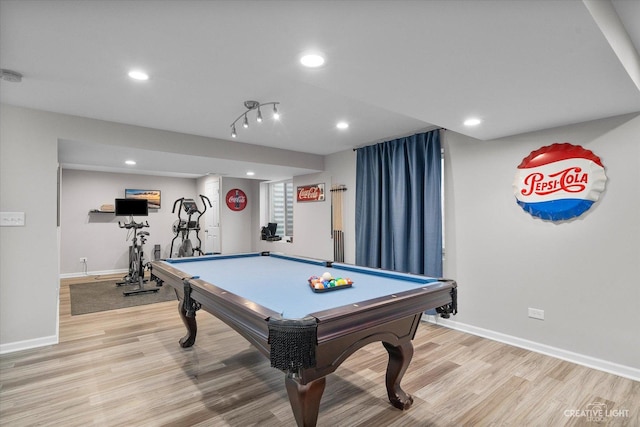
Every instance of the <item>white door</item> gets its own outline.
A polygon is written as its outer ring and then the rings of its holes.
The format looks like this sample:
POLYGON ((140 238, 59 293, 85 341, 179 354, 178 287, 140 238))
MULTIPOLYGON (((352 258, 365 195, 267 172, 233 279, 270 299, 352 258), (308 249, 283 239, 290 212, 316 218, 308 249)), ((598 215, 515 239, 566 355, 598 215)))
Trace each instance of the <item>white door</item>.
POLYGON ((205 196, 207 196, 211 202, 212 207, 207 207, 207 211, 205 213, 205 253, 209 254, 214 253, 221 253, 220 224, 220 190, 220 182, 219 177, 213 177, 205 182, 205 196))

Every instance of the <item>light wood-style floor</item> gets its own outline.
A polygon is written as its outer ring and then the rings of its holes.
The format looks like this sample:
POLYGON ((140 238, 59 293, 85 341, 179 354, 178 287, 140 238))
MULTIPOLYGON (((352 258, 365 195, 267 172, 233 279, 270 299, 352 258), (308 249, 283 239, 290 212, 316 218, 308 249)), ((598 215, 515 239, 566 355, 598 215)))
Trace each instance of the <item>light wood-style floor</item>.
MULTIPOLYGON (((61 287, 60 344, 0 356, 0 426, 295 426, 284 385, 284 374, 270 367, 268 361, 235 332, 206 312, 198 312, 199 328, 198 340, 192 349, 181 349, 176 341, 185 333, 175 301, 70 317, 69 280, 64 280, 61 287)), ((405 413, 394 408, 387 401, 384 383, 386 352, 378 342, 361 349, 328 378, 320 410, 318 426, 590 426, 613 425, 640 426, 640 383, 506 345, 426 323, 420 326, 414 343, 415 355, 402 383, 404 389, 415 397, 413 406, 405 413), (586 411, 596 403, 605 404, 610 413, 598 422, 588 419, 586 411)))

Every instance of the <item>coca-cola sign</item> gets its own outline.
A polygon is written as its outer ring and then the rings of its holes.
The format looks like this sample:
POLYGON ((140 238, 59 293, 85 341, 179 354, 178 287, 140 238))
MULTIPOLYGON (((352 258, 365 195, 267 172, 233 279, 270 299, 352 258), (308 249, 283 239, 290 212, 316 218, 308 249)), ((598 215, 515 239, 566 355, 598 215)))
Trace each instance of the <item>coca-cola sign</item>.
POLYGON ((231 190, 227 192, 225 199, 227 207, 233 211, 241 211, 246 208, 247 202, 247 197, 245 193, 241 190, 236 188, 231 190))
POLYGON ((297 187, 297 202, 310 202, 325 201, 324 184, 314 184, 312 185, 301 186, 297 187))
POLYGON ((580 146, 564 143, 556 143, 531 152, 521 163, 518 167, 513 185, 517 203, 526 211, 532 215, 546 220, 557 221, 567 220, 579 216, 590 208, 599 198, 600 194, 604 191, 607 178, 601 159, 592 152, 580 146))

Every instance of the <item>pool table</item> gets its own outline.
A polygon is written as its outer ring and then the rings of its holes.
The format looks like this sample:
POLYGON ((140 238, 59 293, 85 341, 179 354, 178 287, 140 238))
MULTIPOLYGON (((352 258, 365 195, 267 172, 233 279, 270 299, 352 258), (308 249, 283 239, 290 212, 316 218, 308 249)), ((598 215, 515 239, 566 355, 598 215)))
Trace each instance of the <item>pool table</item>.
POLYGON ((197 327, 195 312, 201 308, 222 320, 251 343, 271 361, 270 365, 285 372, 285 384, 295 419, 299 426, 316 426, 320 402, 325 386, 325 378, 355 351, 369 343, 381 341, 389 355, 386 377, 387 394, 392 405, 401 409, 408 409, 414 400, 401 389, 400 383, 413 355, 412 343, 423 312, 434 308, 445 317, 456 313, 456 281, 355 266, 348 264, 310 259, 266 252, 229 255, 218 255, 160 260, 151 262, 152 278, 160 284, 167 284, 174 287, 179 300, 179 312, 188 332, 179 342, 182 347, 192 346, 196 340, 197 327), (307 280, 312 276, 321 276, 325 271, 334 277, 349 278, 354 284, 339 289, 314 291, 307 280))

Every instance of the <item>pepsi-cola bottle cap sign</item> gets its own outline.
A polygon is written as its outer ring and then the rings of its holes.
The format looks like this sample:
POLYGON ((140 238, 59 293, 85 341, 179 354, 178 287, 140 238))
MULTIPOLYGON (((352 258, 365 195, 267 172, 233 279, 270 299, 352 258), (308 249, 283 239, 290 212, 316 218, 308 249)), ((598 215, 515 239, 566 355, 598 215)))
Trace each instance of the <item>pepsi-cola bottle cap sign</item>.
POLYGON ((580 216, 589 209, 599 198, 600 194, 604 191, 607 178, 605 173, 605 169, 599 157, 591 151, 579 146, 568 143, 556 143, 533 151, 526 157, 522 161, 518 167, 513 185, 517 203, 532 216, 551 221, 564 221, 580 216))

